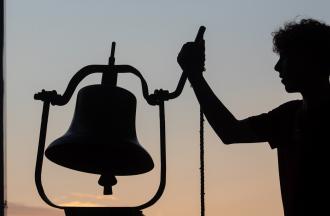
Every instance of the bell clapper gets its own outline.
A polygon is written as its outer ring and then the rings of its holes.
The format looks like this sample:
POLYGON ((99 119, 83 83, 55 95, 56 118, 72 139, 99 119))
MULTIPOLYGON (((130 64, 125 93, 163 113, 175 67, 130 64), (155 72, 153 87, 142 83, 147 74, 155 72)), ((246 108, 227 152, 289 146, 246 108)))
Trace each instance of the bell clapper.
POLYGON ((112 174, 101 174, 100 178, 98 182, 98 184, 104 187, 103 194, 104 195, 111 195, 113 194, 112 187, 113 186, 117 184, 117 180, 115 176, 112 174))

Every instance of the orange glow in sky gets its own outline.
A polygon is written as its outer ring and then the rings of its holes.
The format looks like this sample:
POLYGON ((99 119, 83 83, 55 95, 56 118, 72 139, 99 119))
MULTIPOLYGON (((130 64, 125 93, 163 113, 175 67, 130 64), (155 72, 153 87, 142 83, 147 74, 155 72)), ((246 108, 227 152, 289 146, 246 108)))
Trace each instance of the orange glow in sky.
MULTIPOLYGON (((282 103, 299 96, 286 94, 277 73, 272 69, 278 57, 272 51, 271 33, 286 21, 301 17, 312 17, 330 23, 330 1, 280 0, 260 0, 242 1, 234 0, 176 1, 172 0, 162 1, 76 1, 11 0, 6 2, 6 46, 7 182, 8 216, 34 216, 38 215, 61 216, 64 212, 50 208, 39 197, 34 184, 34 171, 42 107, 42 102, 33 100, 33 95, 43 89, 54 90, 62 94, 73 75, 84 66, 91 64, 107 64, 111 42, 116 41, 116 64, 130 64, 141 71, 149 86, 149 92, 161 88, 174 91, 182 72, 176 62, 177 54, 184 43, 194 39, 199 26, 206 25, 206 68, 205 77, 214 91, 232 112, 239 119, 271 110, 282 103)), ((277 168, 276 150, 271 150, 267 143, 224 145, 205 122, 205 160, 206 215, 247 216, 283 216, 277 168)), ((143 99, 139 80, 132 75, 124 74, 119 76, 118 85, 134 93, 137 98, 136 128, 139 141, 152 157, 156 166, 151 172, 137 176, 119 177, 112 196, 102 196, 102 190, 97 183, 99 176, 70 170, 44 160, 43 180, 46 193, 57 204, 82 206, 132 206, 144 203, 151 198, 156 191, 159 183, 159 127, 157 107, 151 107, 143 99)), ((200 214, 199 193, 199 106, 190 87, 187 83, 181 97, 166 103, 167 173, 167 183, 164 194, 154 206, 144 210, 144 214, 157 216, 174 215, 187 215, 196 216, 200 214)), ((84 86, 100 82, 100 76, 93 75, 82 81, 68 105, 61 107, 52 105, 50 112, 47 139, 47 144, 66 132, 72 118, 77 91, 84 86)))

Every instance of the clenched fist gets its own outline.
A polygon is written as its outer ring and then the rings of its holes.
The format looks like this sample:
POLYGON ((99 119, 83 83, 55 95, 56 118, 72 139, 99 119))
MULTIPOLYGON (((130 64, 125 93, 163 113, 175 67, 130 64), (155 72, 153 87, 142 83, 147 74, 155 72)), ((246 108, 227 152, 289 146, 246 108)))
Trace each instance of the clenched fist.
POLYGON ((188 42, 185 44, 183 46, 177 57, 177 61, 182 69, 187 75, 188 77, 192 75, 201 75, 201 73, 205 70, 204 65, 205 67, 205 42, 206 41, 203 40, 196 42, 188 42))

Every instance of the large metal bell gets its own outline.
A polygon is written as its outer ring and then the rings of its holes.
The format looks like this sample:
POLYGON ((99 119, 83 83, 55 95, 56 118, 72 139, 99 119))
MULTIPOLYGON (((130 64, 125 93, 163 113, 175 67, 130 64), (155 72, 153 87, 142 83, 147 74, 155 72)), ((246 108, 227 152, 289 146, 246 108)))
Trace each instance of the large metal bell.
POLYGON ((132 175, 144 173, 150 171, 154 166, 152 159, 139 143, 136 134, 135 126, 136 98, 131 92, 119 87, 108 85, 92 85, 82 88, 78 93, 75 112, 72 122, 67 132, 61 137, 52 142, 46 150, 46 157, 55 163, 65 167, 84 172, 99 174, 105 176, 128 175, 132 175))

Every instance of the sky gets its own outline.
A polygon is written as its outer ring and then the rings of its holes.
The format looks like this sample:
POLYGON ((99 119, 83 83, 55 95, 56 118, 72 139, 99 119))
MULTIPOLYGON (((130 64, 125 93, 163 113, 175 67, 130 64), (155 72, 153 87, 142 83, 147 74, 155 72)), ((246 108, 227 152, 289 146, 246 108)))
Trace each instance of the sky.
MULTIPOLYGON (((63 211, 50 208, 40 199, 34 184, 34 171, 42 107, 42 102, 33 100, 33 95, 43 89, 54 90, 62 94, 71 78, 82 67, 92 64, 107 64, 112 40, 117 43, 115 55, 117 64, 129 64, 138 69, 147 81, 150 92, 161 88, 174 91, 182 72, 176 62, 177 55, 183 44, 194 39, 200 25, 206 26, 205 38, 206 44, 206 70, 204 76, 218 97, 238 119, 268 111, 289 100, 301 97, 295 94, 287 94, 273 68, 278 58, 272 51, 272 33, 286 22, 303 18, 315 18, 330 24, 330 0, 308 0, 209 0, 201 1, 183 0, 151 1, 60 0, 6 0, 5 23, 6 139, 8 216, 48 215, 55 216, 65 215, 63 211)), ((224 145, 206 122, 205 127, 205 160, 206 215, 249 216, 283 216, 277 168, 276 150, 271 150, 267 143, 224 145)), ((147 104, 142 96, 139 79, 129 74, 119 74, 118 86, 128 89, 137 97, 136 125, 139 142, 151 154, 156 167, 148 173, 135 176, 119 177, 112 196, 102 196, 102 189, 97 185, 98 175, 83 173, 58 166, 47 159, 44 160, 43 181, 46 193, 55 203, 63 205, 90 206, 132 206, 144 203, 156 192, 159 182, 159 133, 158 108, 147 104)), ((191 88, 188 83, 179 98, 166 102, 166 127, 168 171, 165 192, 157 203, 143 211, 146 215, 162 216, 167 215, 199 215, 199 106, 191 88)), ((72 119, 77 91, 82 87, 100 82, 100 76, 96 74, 84 79, 67 105, 51 107, 50 112, 46 145, 65 133, 72 119)))

